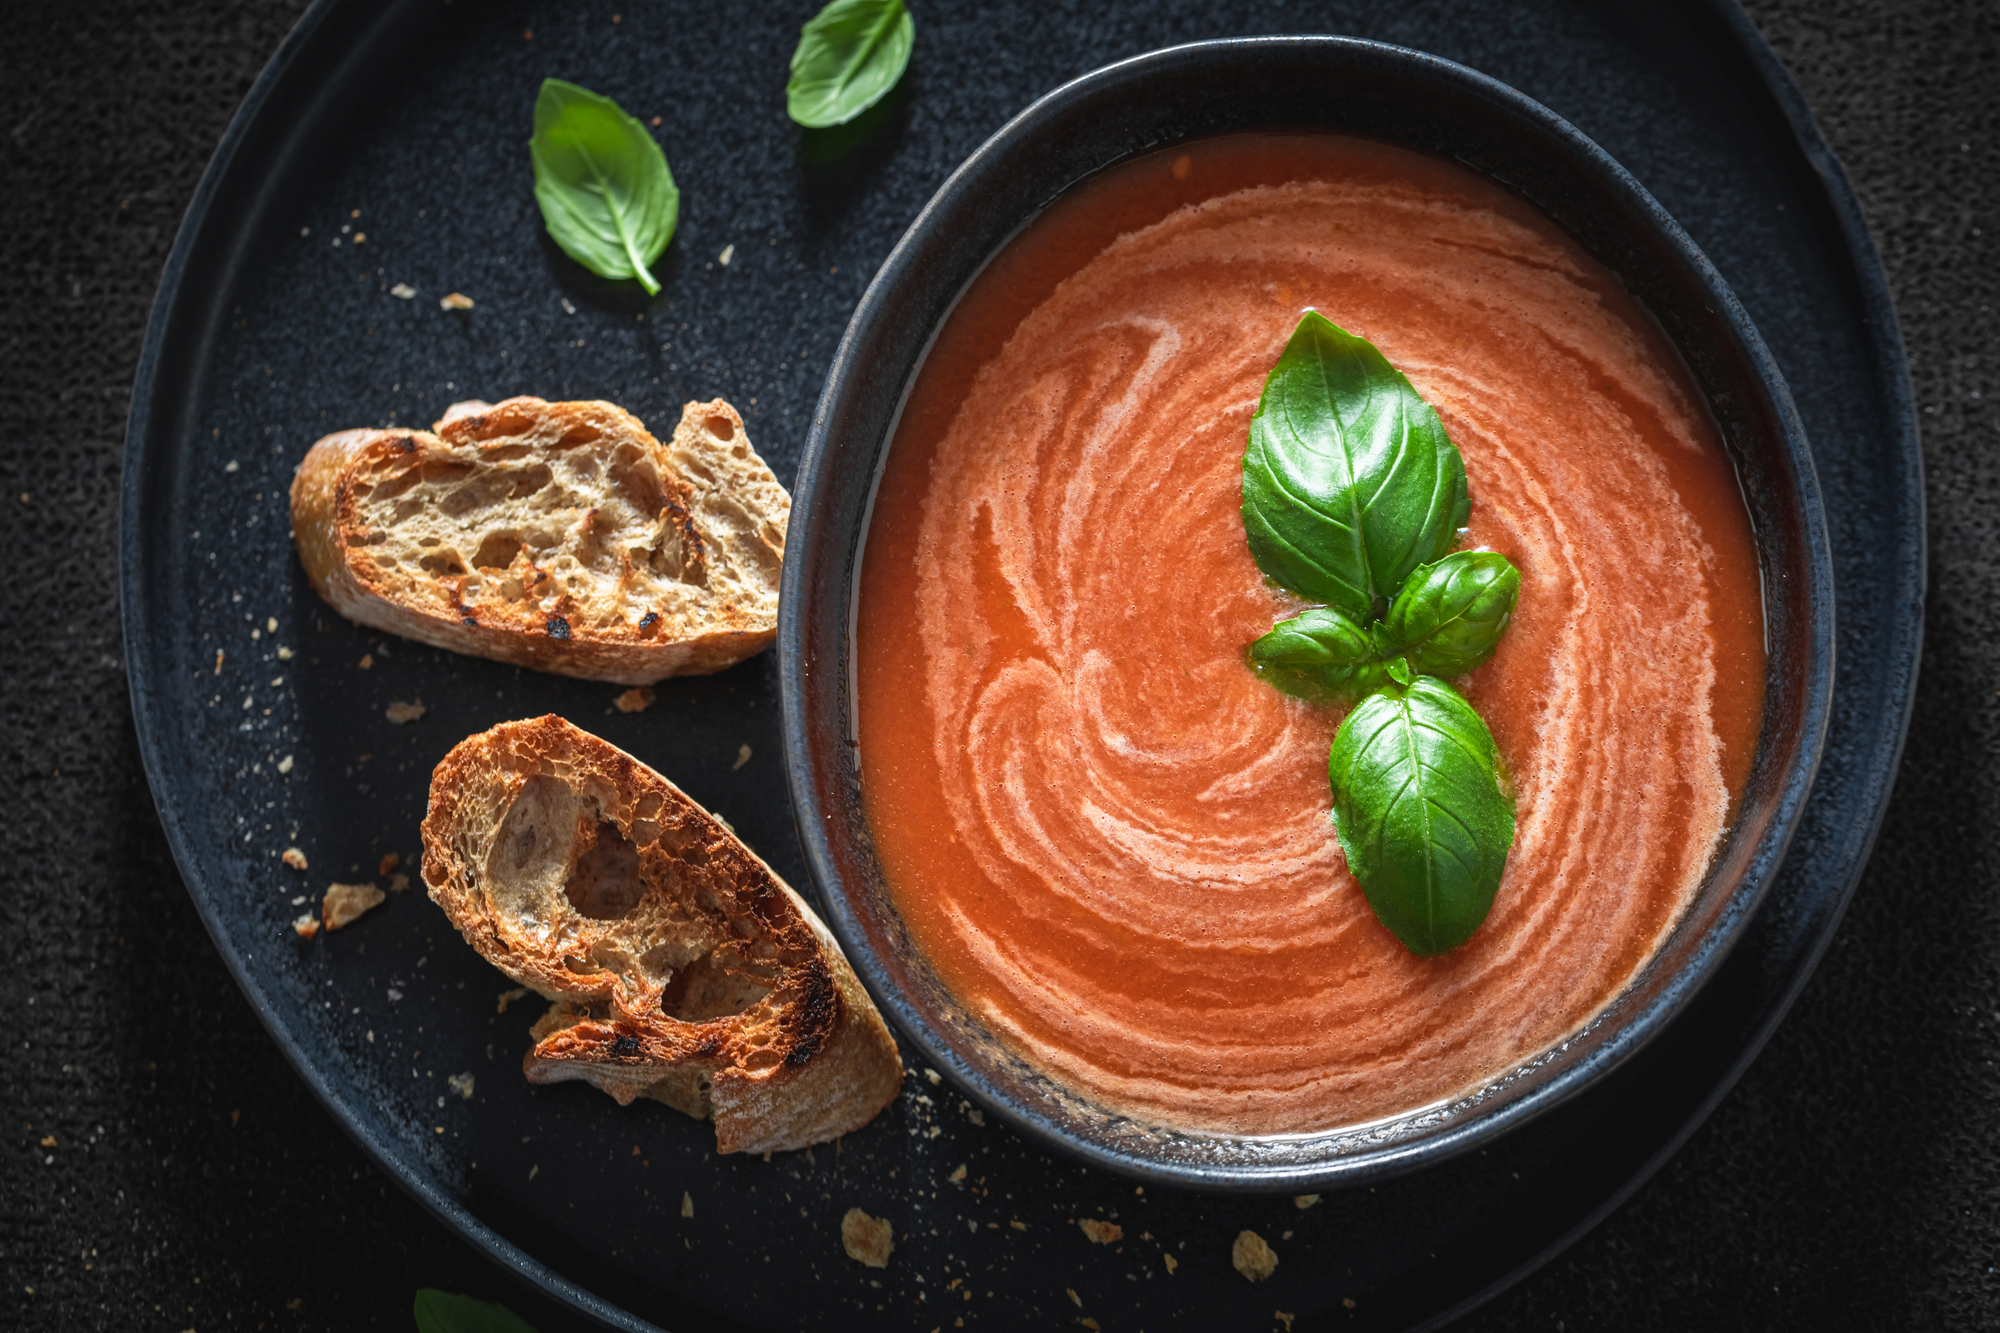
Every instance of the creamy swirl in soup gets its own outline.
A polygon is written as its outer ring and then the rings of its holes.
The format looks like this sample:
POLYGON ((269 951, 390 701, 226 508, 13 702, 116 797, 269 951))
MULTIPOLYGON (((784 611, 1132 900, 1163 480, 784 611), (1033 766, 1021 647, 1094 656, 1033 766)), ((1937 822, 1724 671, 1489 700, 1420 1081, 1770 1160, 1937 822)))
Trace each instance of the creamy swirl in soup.
POLYGON ((917 946, 946 985, 1020 1054, 1102 1105, 1168 1126, 1241 1134, 1312 1132, 1397 1114, 1462 1095, 1563 1039, 1614 999, 1688 905, 1717 849, 1756 746, 1765 671, 1756 548, 1733 472, 1693 383, 1668 342, 1614 276, 1553 222, 1493 184, 1450 164, 1358 139, 1298 134, 1217 139, 1120 167, 1074 189, 1000 254, 947 321, 893 439, 865 550, 858 641, 858 720, 865 809, 891 892, 917 946), (1518 806, 1518 832, 1491 915, 1467 944, 1437 958, 1415 958, 1373 918, 1332 830, 1326 759, 1340 713, 1285 696, 1251 674, 1244 647, 1301 603, 1266 584, 1246 548, 1240 513, 1243 442, 1266 375, 1306 306, 1374 342, 1436 409, 1466 462, 1473 507, 1463 545, 1501 551, 1522 571, 1518 611, 1496 657, 1458 684, 1493 729, 1518 806))

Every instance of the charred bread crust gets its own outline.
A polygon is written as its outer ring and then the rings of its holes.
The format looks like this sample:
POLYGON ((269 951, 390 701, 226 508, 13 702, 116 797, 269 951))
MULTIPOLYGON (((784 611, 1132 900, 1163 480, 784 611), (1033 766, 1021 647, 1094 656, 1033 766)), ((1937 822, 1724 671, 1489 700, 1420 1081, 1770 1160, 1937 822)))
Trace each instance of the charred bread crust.
POLYGON ((587 1080, 624 1103, 645 1095, 694 1115, 713 1114, 721 1153, 799 1148, 857 1130, 896 1097, 903 1073, 894 1041, 837 946, 808 906, 722 824, 653 770, 558 717, 546 717, 497 726, 456 746, 435 769, 422 836, 427 890, 471 945, 514 980, 557 1003, 537 1025, 524 1067, 531 1081, 587 1080))
POLYGON ((342 616, 438 647, 571 676, 641 686, 675 674, 711 674, 761 650, 772 641, 790 498, 749 444, 740 414, 724 400, 687 404, 671 445, 661 445, 633 415, 611 404, 517 397, 495 405, 459 404, 433 429, 343 430, 317 441, 298 470, 290 495, 299 556, 314 587, 342 616))

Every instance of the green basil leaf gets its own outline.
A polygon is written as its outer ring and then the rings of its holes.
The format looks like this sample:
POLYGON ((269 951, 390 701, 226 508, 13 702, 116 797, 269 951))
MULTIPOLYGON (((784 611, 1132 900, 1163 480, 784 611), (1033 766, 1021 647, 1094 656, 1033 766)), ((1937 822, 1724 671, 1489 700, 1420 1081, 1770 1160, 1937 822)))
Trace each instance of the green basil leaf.
POLYGON ((661 289, 649 268, 671 240, 677 223, 679 194, 662 150, 649 131, 612 100, 558 79, 545 79, 536 102, 530 150, 535 174, 535 193, 550 235, 569 256, 596 274, 611 279, 636 278, 650 295, 661 289))
POLYGON ((1383 624, 1388 637, 1403 651, 1416 671, 1439 676, 1459 676, 1471 671, 1491 658, 1510 622, 1520 591, 1520 573, 1504 556, 1494 552, 1459 551, 1414 570, 1395 599, 1383 624))
POLYGON ((876 103, 894 87, 908 64, 914 40, 914 24, 903 0, 833 0, 805 25, 791 61, 787 95, 788 113, 795 122, 813 129, 845 124, 876 103))
POLYGON ((1253 421, 1244 460, 1242 513, 1251 552, 1264 574, 1303 597, 1332 604, 1364 622, 1374 619, 1415 567, 1443 556, 1470 515, 1464 463, 1433 410, 1372 344, 1308 310, 1269 375, 1253 421))
POLYGON ((536 1333, 535 1329, 503 1306, 429 1288, 417 1290, 414 1305, 414 1317, 418 1333, 536 1333))
POLYGON ((1327 607, 1311 609, 1279 623, 1249 646, 1249 662, 1256 673, 1284 692, 1313 700, 1358 696, 1367 690, 1359 678, 1377 655, 1371 634, 1338 609, 1327 607))
POLYGON ((1487 917, 1516 831, 1513 803, 1499 786, 1499 757, 1490 733, 1471 706, 1448 686, 1432 677, 1418 676, 1404 689, 1389 689, 1363 700, 1341 723, 1328 756, 1336 830, 1349 865, 1379 920, 1418 956, 1436 955, 1464 943, 1487 917))

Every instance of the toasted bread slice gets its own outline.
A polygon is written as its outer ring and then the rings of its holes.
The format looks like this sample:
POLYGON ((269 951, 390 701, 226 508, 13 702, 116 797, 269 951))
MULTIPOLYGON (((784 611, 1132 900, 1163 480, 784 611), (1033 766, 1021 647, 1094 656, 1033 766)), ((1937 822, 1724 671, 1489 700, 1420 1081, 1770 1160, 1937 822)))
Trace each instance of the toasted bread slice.
POLYGON ((292 526, 302 562, 316 590, 342 614, 361 623, 440 647, 582 678, 644 686, 669 675, 713 673, 765 648, 773 639, 790 497, 748 442, 741 415, 723 399, 687 404, 670 444, 662 446, 632 414, 604 401, 556 403, 521 396, 496 404, 456 404, 432 430, 345 430, 318 440, 301 465, 291 488, 292 526))
POLYGON ((538 1025, 524 1067, 531 1082, 586 1079, 625 1104, 647 1095, 697 1117, 713 1114, 719 1152, 789 1150, 837 1137, 863 1126, 897 1095, 904 1074, 894 1041, 834 941, 809 907, 722 824, 658 774, 607 743, 554 716, 500 725, 457 745, 435 769, 423 832, 423 875, 431 895, 475 949, 517 982, 558 1003, 538 1025))

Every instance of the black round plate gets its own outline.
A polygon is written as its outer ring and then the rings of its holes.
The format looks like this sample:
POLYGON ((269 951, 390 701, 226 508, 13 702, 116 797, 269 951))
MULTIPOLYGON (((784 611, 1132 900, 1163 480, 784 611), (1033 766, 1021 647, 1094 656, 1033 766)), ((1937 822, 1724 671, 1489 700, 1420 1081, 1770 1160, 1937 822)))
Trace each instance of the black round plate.
POLYGON ((1435 1324, 1505 1285, 1578 1235, 1665 1160, 1754 1055, 1803 983, 1843 911, 1886 801, 1914 688, 1923 583, 1922 493, 1913 410, 1885 285, 1852 196, 1788 80, 1740 13, 1719 3, 1591 8, 1553 0, 1339 4, 992 5, 961 15, 921 5, 911 73, 886 103, 846 130, 804 133, 784 119, 782 90, 797 29, 816 5, 570 7, 413 0, 320 0, 257 82, 204 179, 165 273, 135 388, 124 483, 122 587, 138 732, 161 815, 192 897, 254 1008, 332 1114, 405 1187, 485 1252, 611 1325, 628 1328, 1007 1327, 1089 1317, 1108 1329, 1267 1327, 1271 1308, 1379 1328, 1435 1324), (1315 1205, 1173 1194, 1050 1160, 914 1070, 905 1098, 839 1147, 750 1161, 713 1155, 711 1130, 654 1105, 622 1109, 581 1084, 531 1089, 516 1070, 534 1009, 495 1010, 506 981, 470 952, 416 887, 341 932, 302 942, 287 926, 333 880, 388 880, 387 853, 411 870, 430 766, 458 739, 503 719, 556 711, 634 752, 726 817, 795 886, 807 888, 780 769, 776 674, 768 656, 707 680, 666 682, 646 713, 615 712, 616 690, 449 655, 353 627, 312 595, 291 551, 284 494, 297 460, 324 430, 388 421, 427 423, 462 396, 607 397, 668 428, 685 400, 721 393, 745 409, 752 440, 788 478, 836 341, 868 276, 953 165, 1037 94, 1113 59, 1206 36, 1337 31, 1434 51, 1517 86, 1596 138, 1682 222, 1740 295, 1789 380, 1813 443, 1834 546, 1841 640, 1834 719, 1814 797, 1781 875, 1729 963, 1667 1032, 1606 1083, 1481 1153, 1315 1205), (655 300, 577 270, 541 234, 524 146, 536 84, 551 74, 606 92, 657 128, 683 191, 682 221, 655 300), (893 1220, 899 1235, 888 1269, 864 1270, 841 1253, 838 1220, 850 1205, 893 1220), (1248 1226, 1278 1249, 1277 1276, 1252 1289, 1229 1267, 1230 1240, 1248 1226), (1070 1222, 1086 1215, 1120 1222, 1124 1241, 1096 1247, 1070 1222), (428 710, 401 727, 383 715, 399 699, 428 710), (294 843, 312 860, 303 875, 277 859, 294 843), (451 290, 475 298, 470 312, 438 308, 451 290), (470 1099, 446 1081, 472 1072, 470 1099))

